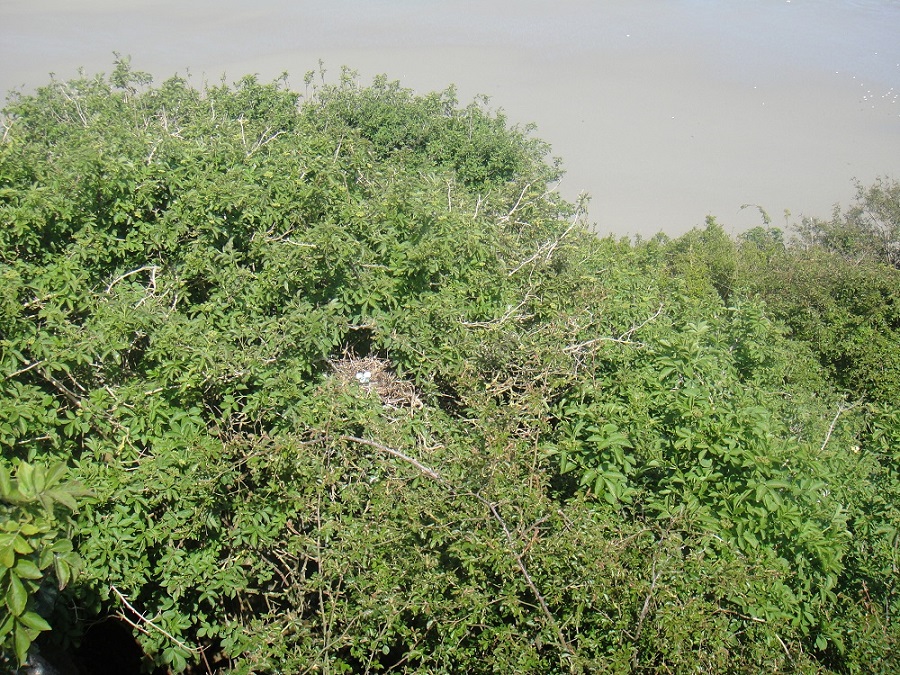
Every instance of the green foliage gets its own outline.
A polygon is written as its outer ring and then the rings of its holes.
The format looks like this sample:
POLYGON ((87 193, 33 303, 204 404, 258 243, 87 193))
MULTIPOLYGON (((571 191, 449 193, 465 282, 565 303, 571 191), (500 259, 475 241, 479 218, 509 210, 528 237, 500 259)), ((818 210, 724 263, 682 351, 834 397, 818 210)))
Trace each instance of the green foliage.
POLYGON ((58 462, 49 466, 18 462, 11 473, 5 462, 0 467, 0 588, 4 589, 4 603, 0 611, 0 638, 3 651, 14 654, 20 665, 24 663, 31 644, 41 632, 52 630, 47 620, 56 591, 64 589, 77 574, 81 566, 80 558, 73 550, 70 532, 71 522, 68 513, 76 510, 76 499, 88 494, 76 481, 64 480, 67 472, 65 464, 58 462))
POLYGON ((884 178, 877 179, 871 186, 857 185, 856 203, 842 213, 837 208, 830 221, 811 219, 805 220, 798 229, 802 245, 820 247, 837 254, 849 261, 867 260, 880 262, 900 268, 900 181, 884 178))
POLYGON ((837 252, 817 247, 779 246, 760 247, 749 241, 739 248, 744 257, 746 268, 743 284, 748 291, 762 297, 766 302, 770 315, 786 324, 794 338, 812 346, 822 366, 826 368, 837 385, 854 395, 874 401, 893 404, 900 389, 900 363, 896 357, 896 346, 900 333, 900 273, 898 269, 872 259, 848 260, 837 252))
POLYGON ((157 86, 119 57, 111 76, 57 82, 8 103, 0 160, 0 443, 13 471, 4 493, 31 496, 11 499, 3 527, 23 540, 6 569, 6 641, 33 640, 46 576, 69 582, 79 553, 84 572, 62 593, 82 617, 117 613, 135 625, 149 667, 250 672, 858 672, 871 663, 890 673, 897 653, 897 381, 893 378, 896 270, 868 261, 852 267, 833 253, 802 254, 775 229, 758 229, 733 242, 715 221, 683 238, 639 243, 596 238, 583 227, 584 203, 566 204, 548 187, 560 174, 545 145, 478 102, 461 108, 452 89, 420 97, 381 77, 364 87, 346 70, 335 85, 307 83, 306 96, 249 77, 198 91, 177 77, 157 86), (58 487, 64 466, 93 493, 58 487), (59 509, 79 497, 71 533, 59 509))

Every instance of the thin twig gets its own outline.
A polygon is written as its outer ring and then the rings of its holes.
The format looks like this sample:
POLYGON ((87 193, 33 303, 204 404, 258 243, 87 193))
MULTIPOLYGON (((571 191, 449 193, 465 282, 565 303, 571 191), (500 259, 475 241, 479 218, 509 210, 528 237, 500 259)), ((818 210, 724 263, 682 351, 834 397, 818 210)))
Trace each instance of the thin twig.
MULTIPOLYGON (((468 493, 489 509, 493 517, 497 521, 504 533, 509 551, 513 557, 526 583, 538 601, 544 614, 555 633, 561 649, 573 659, 576 654, 569 644, 539 589, 533 580, 521 555, 516 548, 514 539, 506 523, 493 503, 476 493, 468 493)), ((426 466, 417 460, 397 450, 376 442, 349 435, 340 435, 340 439, 369 446, 399 458, 410 464, 426 475, 446 485, 446 481, 442 478, 438 472, 426 466)), ((534 526, 538 525, 543 520, 539 520, 534 526)))
POLYGON ((571 223, 565 231, 553 243, 550 247, 545 256, 545 261, 549 261, 554 251, 560 243, 578 223, 578 220, 581 214, 581 210, 579 207, 576 211, 571 223))
POLYGON ((71 95, 68 86, 62 82, 58 82, 58 87, 65 98, 74 105, 77 113, 82 122, 82 125, 86 128, 90 125, 77 99, 71 95))
POLYGON ((427 476, 439 481, 443 480, 438 472, 426 466, 415 459, 399 451, 376 442, 349 435, 341 435, 339 439, 366 445, 375 448, 394 456, 412 465, 427 476))
POLYGON ((245 134, 244 124, 245 120, 242 116, 237 120, 241 130, 242 145, 246 152, 247 146, 245 134))
MULTIPOLYGON (((519 310, 524 305, 533 297, 529 291, 520 303, 514 307, 509 307, 504 315, 490 321, 482 322, 477 322, 459 321, 463 326, 470 327, 477 327, 482 328, 495 327, 503 324, 519 310)), ((518 320, 524 320, 531 317, 532 315, 517 316, 518 320)))
POLYGON ((644 343, 630 340, 628 338, 652 321, 659 317, 663 309, 663 304, 660 304, 658 310, 639 325, 634 325, 628 330, 618 337, 604 336, 583 342, 567 346, 562 350, 565 352, 577 352, 600 342, 611 342, 629 345, 644 346, 644 343))
POLYGON ((795 662, 787 646, 780 636, 776 632, 775 636, 781 645, 785 652, 785 653, 792 664, 795 662))
POLYGON ((824 451, 833 433, 839 418, 843 413, 849 411, 860 403, 858 402, 848 406, 841 404, 839 407, 830 425, 820 450, 820 452, 824 451))
POLYGON ((577 208, 572 221, 564 232, 552 242, 549 240, 540 246, 537 251, 526 259, 522 261, 512 270, 508 273, 508 277, 511 277, 525 266, 543 256, 545 262, 549 261, 556 249, 562 241, 572 230, 577 225, 582 212, 581 208, 577 208))
POLYGON ((155 265, 146 265, 126 273, 118 277, 109 283, 105 291, 108 295, 114 286, 121 281, 131 276, 144 271, 151 271, 151 284, 154 290, 155 288, 155 282, 156 274, 159 268, 155 265))
POLYGON ((635 645, 632 657, 632 669, 636 670, 638 665, 639 649, 639 641, 646 616, 649 612, 653 595, 662 572, 657 572, 656 567, 657 561, 654 559, 651 572, 652 576, 651 586, 646 596, 639 616, 634 638, 635 645))
POLYGON ((505 216, 500 219, 502 221, 508 221, 511 217, 518 209, 525 194, 532 184, 531 181, 525 185, 520 194, 515 204, 505 216))
POLYGON ((733 610, 725 609, 727 608, 718 607, 715 612, 727 613, 738 617, 742 619, 751 621, 759 623, 768 623, 765 619, 748 615, 733 610))
POLYGON ((548 622, 555 632, 561 649, 570 656, 574 656, 574 652, 567 641, 541 593, 534 582, 521 556, 516 549, 515 543, 511 533, 506 523, 497 510, 496 505, 475 494, 477 499, 488 506, 494 518, 500 525, 506 537, 509 550, 513 556, 527 584, 539 603, 548 622))
POLYGON ((32 369, 41 366, 47 362, 44 360, 40 360, 32 363, 10 374, 5 376, 5 379, 11 379, 32 369))
POLYGON ((132 606, 124 595, 112 584, 109 588, 116 594, 123 604, 143 622, 156 630, 171 640, 184 650, 190 653, 196 654, 202 651, 198 648, 193 648, 189 647, 149 619, 142 614, 132 606))
POLYGON ((272 129, 268 126, 266 129, 254 145, 252 149, 246 154, 248 158, 258 150, 274 140, 278 137, 286 132, 283 130, 277 132, 265 140, 262 138, 272 129))
POLYGON ((14 119, 4 117, 3 127, 4 131, 3 136, 1 142, 5 143, 7 141, 8 135, 11 129, 14 122, 14 119))
POLYGON ((80 408, 83 406, 81 398, 79 397, 61 382, 55 378, 46 370, 40 370, 41 375, 49 382, 72 403, 80 408))

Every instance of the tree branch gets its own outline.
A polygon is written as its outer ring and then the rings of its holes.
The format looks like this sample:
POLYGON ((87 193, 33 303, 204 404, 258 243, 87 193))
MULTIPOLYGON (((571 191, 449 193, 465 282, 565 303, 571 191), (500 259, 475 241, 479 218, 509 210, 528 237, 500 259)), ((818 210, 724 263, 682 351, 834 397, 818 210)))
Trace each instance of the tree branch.
POLYGON ((438 472, 426 466, 415 459, 399 451, 379 443, 353 436, 345 435, 341 435, 339 438, 346 441, 357 443, 369 446, 396 457, 412 465, 424 474, 437 481, 443 481, 438 472))
POLYGON ((848 411, 857 406, 859 401, 848 406, 842 405, 844 404, 839 405, 838 409, 830 425, 820 450, 820 452, 824 451, 833 433, 839 418, 843 413, 848 411))
POLYGON ((11 379, 32 369, 40 366, 45 364, 47 362, 44 360, 38 360, 5 376, 4 380, 5 379, 11 379))
POLYGON ((663 304, 661 304, 655 313, 640 324, 633 325, 630 329, 618 337, 604 336, 565 347, 563 351, 569 353, 579 352, 599 342, 612 342, 631 345, 644 346, 644 343, 640 342, 632 341, 628 339, 636 332, 658 317, 661 313, 663 309, 663 304))
POLYGON ((160 268, 155 265, 145 265, 143 266, 123 274, 110 282, 105 291, 106 294, 109 294, 114 286, 121 281, 131 276, 144 271, 151 271, 151 286, 152 290, 155 290, 156 282, 156 274, 160 268))
POLYGON ((478 495, 474 496, 489 508, 494 518, 499 524, 504 532, 509 550, 516 562, 526 583, 538 601, 549 624, 555 633, 561 649, 572 658, 574 652, 562 632, 554 616, 548 606, 545 599, 534 582, 528 570, 522 557, 516 549, 513 537, 506 523, 499 513, 495 504, 489 502, 478 495))
MULTIPOLYGON (((122 593, 112 584, 110 588, 125 606, 129 610, 145 624, 151 627, 162 634, 187 652, 194 654, 201 653, 202 649, 189 647, 149 619, 133 607, 122 593)), ((140 630, 142 629, 126 618, 126 621, 140 630)))
MULTIPOLYGON (((488 508, 492 516, 500 526, 505 536, 508 550, 513 557, 525 581, 537 600, 550 626, 555 633, 560 647, 564 653, 571 657, 575 656, 574 651, 565 638, 544 597, 533 580, 521 555, 516 548, 514 539, 505 521, 500 514, 495 504, 475 493, 468 493, 483 505, 488 508)), ((413 466, 427 476, 443 484, 448 485, 438 472, 426 466, 417 460, 397 450, 376 442, 349 435, 340 435, 338 439, 369 446, 403 460, 413 466)))

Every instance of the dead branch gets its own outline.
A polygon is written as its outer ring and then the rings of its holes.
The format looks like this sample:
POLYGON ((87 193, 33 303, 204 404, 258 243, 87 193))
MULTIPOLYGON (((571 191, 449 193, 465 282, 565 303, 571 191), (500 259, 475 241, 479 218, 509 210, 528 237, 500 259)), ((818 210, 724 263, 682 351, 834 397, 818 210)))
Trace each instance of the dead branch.
POLYGON ((247 149, 247 145, 244 125, 245 121, 242 116, 237 119, 240 127, 242 144, 246 152, 247 149))
POLYGON ((278 137, 286 132, 283 130, 277 132, 264 140, 262 139, 272 130, 268 126, 253 146, 247 153, 248 158, 258 150, 274 140, 278 137))
POLYGON ((568 643, 546 602, 530 575, 522 557, 516 549, 515 543, 509 528, 497 509, 495 504, 489 502, 476 494, 477 499, 488 506, 494 518, 501 527, 505 535, 508 547, 518 566, 526 583, 538 601, 549 624, 554 630, 561 649, 570 656, 574 656, 574 652, 568 643))
POLYGON ((144 271, 151 271, 151 279, 150 284, 151 288, 151 292, 155 292, 156 286, 156 275, 159 269, 159 267, 155 265, 146 265, 121 275, 109 283, 104 293, 109 294, 114 286, 121 281, 131 276, 144 271))
POLYGON ((530 182, 525 185, 520 194, 516 202, 510 210, 506 215, 500 218, 500 222, 508 221, 511 217, 518 209, 527 190, 531 187, 532 183, 530 182))
POLYGON ((5 379, 11 379, 19 375, 29 371, 46 363, 46 360, 38 360, 5 376, 4 380, 5 379))
POLYGON ((7 141, 9 133, 14 123, 14 119, 6 117, 4 117, 3 124, 3 128, 4 130, 2 138, 0 142, 4 143, 7 141))
POLYGON ((821 447, 820 452, 824 451, 833 433, 839 418, 843 413, 848 411, 859 405, 859 401, 850 405, 845 405, 843 404, 839 405, 837 412, 832 420, 821 447))
POLYGON ((80 104, 76 98, 72 96, 68 87, 64 82, 59 82, 58 80, 57 84, 60 91, 66 100, 73 104, 82 123, 85 128, 89 127, 89 123, 82 109, 80 104))
POLYGON ((512 277, 516 273, 528 264, 537 260, 543 256, 545 262, 549 261, 558 246, 565 239, 578 223, 582 212, 580 206, 576 211, 571 222, 564 232, 553 241, 549 240, 540 246, 534 254, 522 261, 512 270, 508 273, 508 277, 512 277))
POLYGON ((61 382, 52 376, 46 369, 43 369, 38 371, 41 375, 61 393, 74 405, 79 408, 83 406, 81 398, 77 396, 74 392, 67 387, 61 382))
MULTIPOLYGON (((116 595, 129 611, 139 618, 141 622, 157 631, 186 651, 193 654, 201 653, 202 649, 189 647, 149 619, 133 607, 122 593, 113 585, 109 587, 116 595)), ((123 617, 128 623, 137 628, 146 634, 146 630, 144 630, 133 622, 129 620, 123 614, 123 617)))
MULTIPOLYGON (((523 558, 516 548, 515 541, 505 521, 500 514, 495 504, 476 493, 468 493, 483 505, 488 508, 492 516, 500 526, 505 536, 508 550, 514 559, 525 581, 537 600, 549 624, 555 633, 560 647, 569 658, 574 658, 575 652, 566 640, 558 623, 549 608, 545 599, 530 574, 523 558)), ((417 460, 397 450, 376 442, 348 435, 340 435, 340 439, 369 446, 391 455, 399 458, 413 466, 427 476, 443 484, 448 485, 438 472, 426 466, 417 460)), ((539 519, 532 527, 537 527, 544 519, 539 519)))
POLYGON ((353 436, 341 435, 339 438, 346 441, 357 443, 369 446, 396 457, 410 464, 429 477, 442 482, 443 480, 438 472, 426 466, 415 459, 397 450, 373 441, 353 436))
POLYGON ((601 342, 612 342, 622 344, 640 346, 646 346, 641 342, 629 340, 632 335, 652 321, 659 317, 663 309, 663 304, 660 305, 656 312, 641 323, 633 325, 629 330, 617 337, 608 336, 604 336, 565 347, 563 351, 567 353, 574 353, 581 352, 585 349, 601 342))
POLYGON ((641 635, 644 622, 649 612, 652 599, 654 593, 659 579, 663 572, 656 571, 656 560, 654 560, 651 573, 652 577, 650 588, 646 596, 639 616, 634 638, 635 645, 632 657, 632 669, 637 670, 639 652, 639 639, 641 635))
POLYGON ((525 296, 521 302, 514 307, 509 306, 506 312, 503 316, 497 318, 490 321, 482 322, 471 322, 460 320, 460 322, 463 326, 470 327, 487 328, 499 326, 515 315, 518 320, 526 320, 533 315, 516 315, 518 310, 528 302, 533 297, 529 291, 525 296))

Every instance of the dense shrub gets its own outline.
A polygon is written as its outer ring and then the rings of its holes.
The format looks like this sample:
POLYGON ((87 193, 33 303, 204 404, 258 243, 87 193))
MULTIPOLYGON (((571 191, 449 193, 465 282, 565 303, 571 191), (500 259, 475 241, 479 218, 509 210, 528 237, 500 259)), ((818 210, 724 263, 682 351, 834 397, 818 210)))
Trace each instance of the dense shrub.
POLYGON ((11 663, 52 623, 52 639, 77 641, 84 623, 109 614, 134 627, 149 665, 240 672, 814 672, 892 671, 897 655, 897 384, 873 365, 892 351, 889 282, 862 296, 851 291, 867 281, 808 259, 809 275, 833 275, 840 283, 811 282, 828 302, 805 324, 789 323, 806 290, 762 284, 792 253, 777 236, 732 242, 714 225, 679 240, 640 243, 597 239, 584 228, 584 205, 564 203, 551 189, 559 173, 544 145, 479 102, 460 108, 452 90, 420 97, 382 78, 363 88, 349 71, 334 85, 308 83, 306 96, 250 78, 198 91, 177 77, 155 88, 120 59, 111 77, 57 82, 8 103, 0 152, 0 469, 7 547, 0 550, 5 607, 0 630, 11 663), (815 331, 844 331, 855 316, 873 338, 825 343, 815 331), (64 476, 78 482, 17 488, 25 476, 64 476), (15 548, 19 535, 41 541, 15 548))

